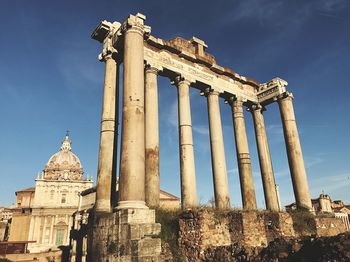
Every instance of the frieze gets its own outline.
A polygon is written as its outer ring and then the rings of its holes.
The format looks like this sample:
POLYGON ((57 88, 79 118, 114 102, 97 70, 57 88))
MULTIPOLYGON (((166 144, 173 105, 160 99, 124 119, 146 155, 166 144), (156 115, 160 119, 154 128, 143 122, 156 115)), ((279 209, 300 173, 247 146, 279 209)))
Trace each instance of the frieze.
POLYGON ((246 99, 253 102, 257 102, 258 100, 256 94, 243 89, 242 84, 230 78, 226 79, 219 77, 214 73, 212 75, 206 72, 202 72, 202 67, 194 63, 193 65, 189 65, 186 63, 182 63, 173 58, 170 54, 164 51, 157 52, 148 48, 149 47, 145 46, 144 51, 144 58, 147 63, 152 64, 157 64, 162 67, 179 74, 180 75, 188 77, 192 80, 197 80, 212 87, 212 88, 221 93, 225 92, 234 95, 242 96, 246 99))
POLYGON ((276 92, 276 94, 279 90, 279 87, 277 86, 270 89, 267 89, 265 92, 265 90, 261 93, 258 94, 258 98, 259 100, 267 96, 276 92))

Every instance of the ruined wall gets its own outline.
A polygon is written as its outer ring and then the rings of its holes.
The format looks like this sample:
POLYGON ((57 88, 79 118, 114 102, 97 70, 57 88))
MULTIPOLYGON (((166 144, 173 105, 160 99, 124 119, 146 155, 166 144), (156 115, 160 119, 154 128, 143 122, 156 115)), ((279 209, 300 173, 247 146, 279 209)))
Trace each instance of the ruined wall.
POLYGON ((309 213, 301 213, 291 214, 283 212, 279 213, 269 212, 245 211, 221 211, 202 209, 204 210, 187 211, 181 214, 179 222, 180 227, 179 238, 179 246, 183 253, 185 261, 193 261, 204 260, 211 258, 215 255, 217 260, 217 252, 225 253, 226 256, 237 254, 243 250, 255 253, 259 253, 262 249, 267 247, 271 241, 282 238, 287 239, 298 238, 302 236, 333 236, 345 231, 344 225, 340 219, 329 217, 316 217, 309 213))
POLYGON ((344 223, 340 218, 324 217, 316 217, 315 219, 316 231, 316 235, 319 236, 334 236, 347 231, 347 230, 344 223))

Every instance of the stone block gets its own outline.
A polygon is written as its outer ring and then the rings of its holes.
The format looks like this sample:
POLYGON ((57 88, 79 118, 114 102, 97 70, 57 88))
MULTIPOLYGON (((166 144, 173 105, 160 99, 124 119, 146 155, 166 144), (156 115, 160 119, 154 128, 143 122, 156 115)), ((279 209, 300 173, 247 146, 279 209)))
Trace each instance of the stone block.
POLYGON ((146 209, 124 209, 119 211, 120 223, 123 224, 127 224, 125 223, 132 224, 140 224, 155 223, 155 212, 154 210, 146 209))
POLYGON ((137 246, 137 252, 138 256, 145 257, 151 257, 161 253, 161 239, 157 238, 145 238, 143 239, 138 241, 137 246))

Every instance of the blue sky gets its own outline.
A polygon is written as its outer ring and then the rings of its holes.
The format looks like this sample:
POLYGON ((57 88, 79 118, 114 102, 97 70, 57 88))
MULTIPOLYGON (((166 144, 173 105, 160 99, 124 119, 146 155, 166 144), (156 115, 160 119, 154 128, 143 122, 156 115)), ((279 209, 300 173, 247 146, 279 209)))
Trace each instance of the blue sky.
MULTIPOLYGON (((7 206, 14 202, 16 190, 34 185, 35 177, 44 167, 50 156, 58 150, 66 130, 70 129, 73 151, 80 157, 85 173, 96 177, 104 67, 97 58, 102 47, 89 36, 100 20, 123 21, 129 13, 143 12, 147 17, 146 24, 151 26, 153 35, 165 39, 180 36, 187 38, 197 36, 208 44, 208 52, 216 56, 218 64, 229 67, 242 75, 264 82, 277 76, 289 81, 289 89, 295 96, 294 104, 312 197, 316 197, 323 191, 335 199, 342 199, 350 203, 350 143, 349 134, 350 124, 349 107, 350 91, 348 78, 350 71, 350 2, 345 0, 276 1, 268 0, 231 1, 227 0, 207 1, 78 1, 2 0, 0 7, 0 22, 2 26, 0 49, 0 205, 7 206)), ((168 79, 159 77, 161 187, 174 194, 180 196, 176 91, 168 79)), ((200 201, 205 204, 213 195, 206 99, 200 96, 198 90, 192 89, 191 101, 196 163, 197 189, 200 201)), ((276 179, 280 189, 282 203, 287 204, 294 200, 278 107, 270 104, 265 113, 265 118, 276 179)), ((232 206, 240 208, 241 202, 232 121, 229 107, 221 101, 221 111, 232 206)), ((259 207, 264 208, 263 193, 251 115, 246 112, 247 132, 252 160, 254 179, 259 207)))

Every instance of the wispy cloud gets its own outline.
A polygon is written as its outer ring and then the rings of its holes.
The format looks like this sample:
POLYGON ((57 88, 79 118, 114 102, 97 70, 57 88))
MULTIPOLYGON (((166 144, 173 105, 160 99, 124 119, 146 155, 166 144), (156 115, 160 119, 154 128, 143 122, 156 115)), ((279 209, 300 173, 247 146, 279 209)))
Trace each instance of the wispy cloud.
POLYGON ((313 196, 318 196, 321 192, 325 192, 325 193, 330 195, 332 199, 336 199, 341 198, 345 201, 349 201, 350 199, 347 193, 349 191, 345 190, 350 187, 350 172, 346 173, 335 175, 323 177, 319 177, 316 181, 312 181, 312 186, 310 189, 313 196))
POLYGON ((312 158, 308 158, 305 160, 305 164, 306 168, 310 168, 319 164, 325 161, 324 160, 324 159, 320 157, 310 157, 312 158))
POLYGON ((283 135, 283 129, 281 124, 269 124, 271 125, 267 125, 266 128, 267 132, 271 134, 274 134, 283 135))
POLYGON ((194 126, 192 127, 193 131, 201 135, 209 135, 209 131, 208 127, 203 125, 204 126, 194 126))

